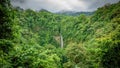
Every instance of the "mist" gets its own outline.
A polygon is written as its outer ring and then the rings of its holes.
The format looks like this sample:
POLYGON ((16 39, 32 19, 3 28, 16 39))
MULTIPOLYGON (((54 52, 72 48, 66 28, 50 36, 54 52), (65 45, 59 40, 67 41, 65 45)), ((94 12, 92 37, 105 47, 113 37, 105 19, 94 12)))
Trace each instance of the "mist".
POLYGON ((66 11, 77 11, 75 12, 84 11, 90 11, 88 12, 94 11, 98 8, 105 5, 107 3, 111 3, 109 4, 115 3, 119 1, 120 1, 120 0, 11 0, 11 4, 15 7, 19 7, 25 9, 31 9, 37 11, 43 9, 53 12, 66 11))

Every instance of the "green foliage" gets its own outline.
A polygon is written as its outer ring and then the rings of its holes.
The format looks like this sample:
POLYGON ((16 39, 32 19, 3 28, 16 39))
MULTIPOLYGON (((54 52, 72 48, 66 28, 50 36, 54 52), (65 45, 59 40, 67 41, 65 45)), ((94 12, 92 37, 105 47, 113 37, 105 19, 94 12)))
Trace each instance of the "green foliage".
POLYGON ((118 23, 118 25, 114 30, 114 32, 113 30, 111 34, 110 32, 110 38, 108 39, 104 39, 106 40, 102 41, 104 46, 102 47, 104 55, 103 53, 102 57, 102 61, 101 61, 104 67, 107 68, 113 68, 114 67, 119 68, 120 66, 119 65, 120 57, 119 59, 120 55, 119 52, 120 54, 120 45, 119 47, 120 41, 120 26, 118 23), (103 49, 103 47, 104 47, 104 48, 103 49))
POLYGON ((86 55, 85 51, 86 53, 85 49, 82 44, 71 43, 66 47, 65 52, 66 50, 66 55, 68 59, 68 63, 67 61, 64 65, 64 68, 72 68, 76 66, 77 65, 79 67, 85 68, 83 67, 87 66, 86 63, 86 55))
POLYGON ((13 32, 14 32, 12 28, 12 27, 14 24, 13 22, 12 24, 12 19, 11 19, 13 16, 13 14, 10 7, 7 6, 10 6, 9 0, 1 0, 0 5, 0 39, 9 39, 13 38, 13 32))
POLYGON ((51 48, 53 47, 49 48, 45 47, 42 47, 38 45, 23 45, 25 46, 20 47, 22 46, 17 47, 19 46, 15 46, 14 50, 12 51, 11 51, 10 55, 11 59, 11 63, 13 63, 13 65, 12 66, 16 68, 21 67, 25 68, 23 67, 28 67, 32 68, 30 67, 37 68, 58 68, 60 62, 60 58, 59 57, 55 52, 55 47, 51 48))
POLYGON ((11 7, 9 1, 5 0, 4 1, 2 0, 2 2, 0 2, 0 55, 0 67, 3 68, 80 68, 115 68, 119 68, 120 58, 120 28, 120 2, 119 2, 115 4, 107 4, 104 6, 100 8, 91 16, 87 16, 83 14, 82 14, 75 16, 70 16, 60 15, 54 14, 45 10, 42 10, 38 12, 29 9, 25 10, 24 10, 20 8, 15 8, 11 7), (60 35, 62 35, 64 43, 64 49, 60 48, 60 35))

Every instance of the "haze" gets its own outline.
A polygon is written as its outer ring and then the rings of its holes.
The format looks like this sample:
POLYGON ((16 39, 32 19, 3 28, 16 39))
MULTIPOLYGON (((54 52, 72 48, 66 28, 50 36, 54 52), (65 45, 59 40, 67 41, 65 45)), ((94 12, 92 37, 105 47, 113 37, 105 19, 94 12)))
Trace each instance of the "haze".
POLYGON ((12 0, 11 3, 13 6, 18 7, 18 6, 24 9, 28 9, 37 10, 45 9, 52 12, 67 11, 74 11, 78 12, 83 11, 90 11, 88 12, 96 10, 97 8, 102 6, 106 4, 107 3, 115 3, 119 1, 120 1, 120 0, 12 0))

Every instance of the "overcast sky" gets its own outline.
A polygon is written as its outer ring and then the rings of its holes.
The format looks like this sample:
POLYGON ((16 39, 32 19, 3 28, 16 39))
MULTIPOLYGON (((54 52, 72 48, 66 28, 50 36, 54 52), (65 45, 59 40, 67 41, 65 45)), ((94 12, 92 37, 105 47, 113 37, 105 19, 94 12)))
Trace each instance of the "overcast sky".
POLYGON ((11 2, 13 6, 19 6, 24 9, 28 9, 29 8, 35 10, 45 9, 52 12, 65 11, 93 11, 97 9, 97 8, 102 6, 106 4, 107 3, 115 3, 119 1, 120 1, 120 0, 20 0, 22 1, 16 0, 12 0, 12 2, 11 2))

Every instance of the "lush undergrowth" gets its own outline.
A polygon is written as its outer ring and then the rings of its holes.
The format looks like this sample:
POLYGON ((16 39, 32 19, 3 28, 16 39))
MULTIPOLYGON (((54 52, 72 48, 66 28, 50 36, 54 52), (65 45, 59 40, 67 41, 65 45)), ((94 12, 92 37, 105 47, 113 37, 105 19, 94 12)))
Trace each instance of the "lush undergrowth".
POLYGON ((108 4, 98 9, 93 15, 87 16, 82 14, 77 16, 69 16, 54 14, 50 12, 44 10, 37 12, 34 11, 29 9, 27 10, 23 10, 19 8, 8 7, 8 4, 10 7, 10 5, 9 1, 5 0, 5 1, 0 2, 0 67, 3 68, 120 68, 120 64, 119 66, 120 60, 120 2, 119 2, 115 4, 108 4), (63 40, 63 48, 61 48, 61 40, 63 40), (63 39, 60 38, 62 37, 63 39))

